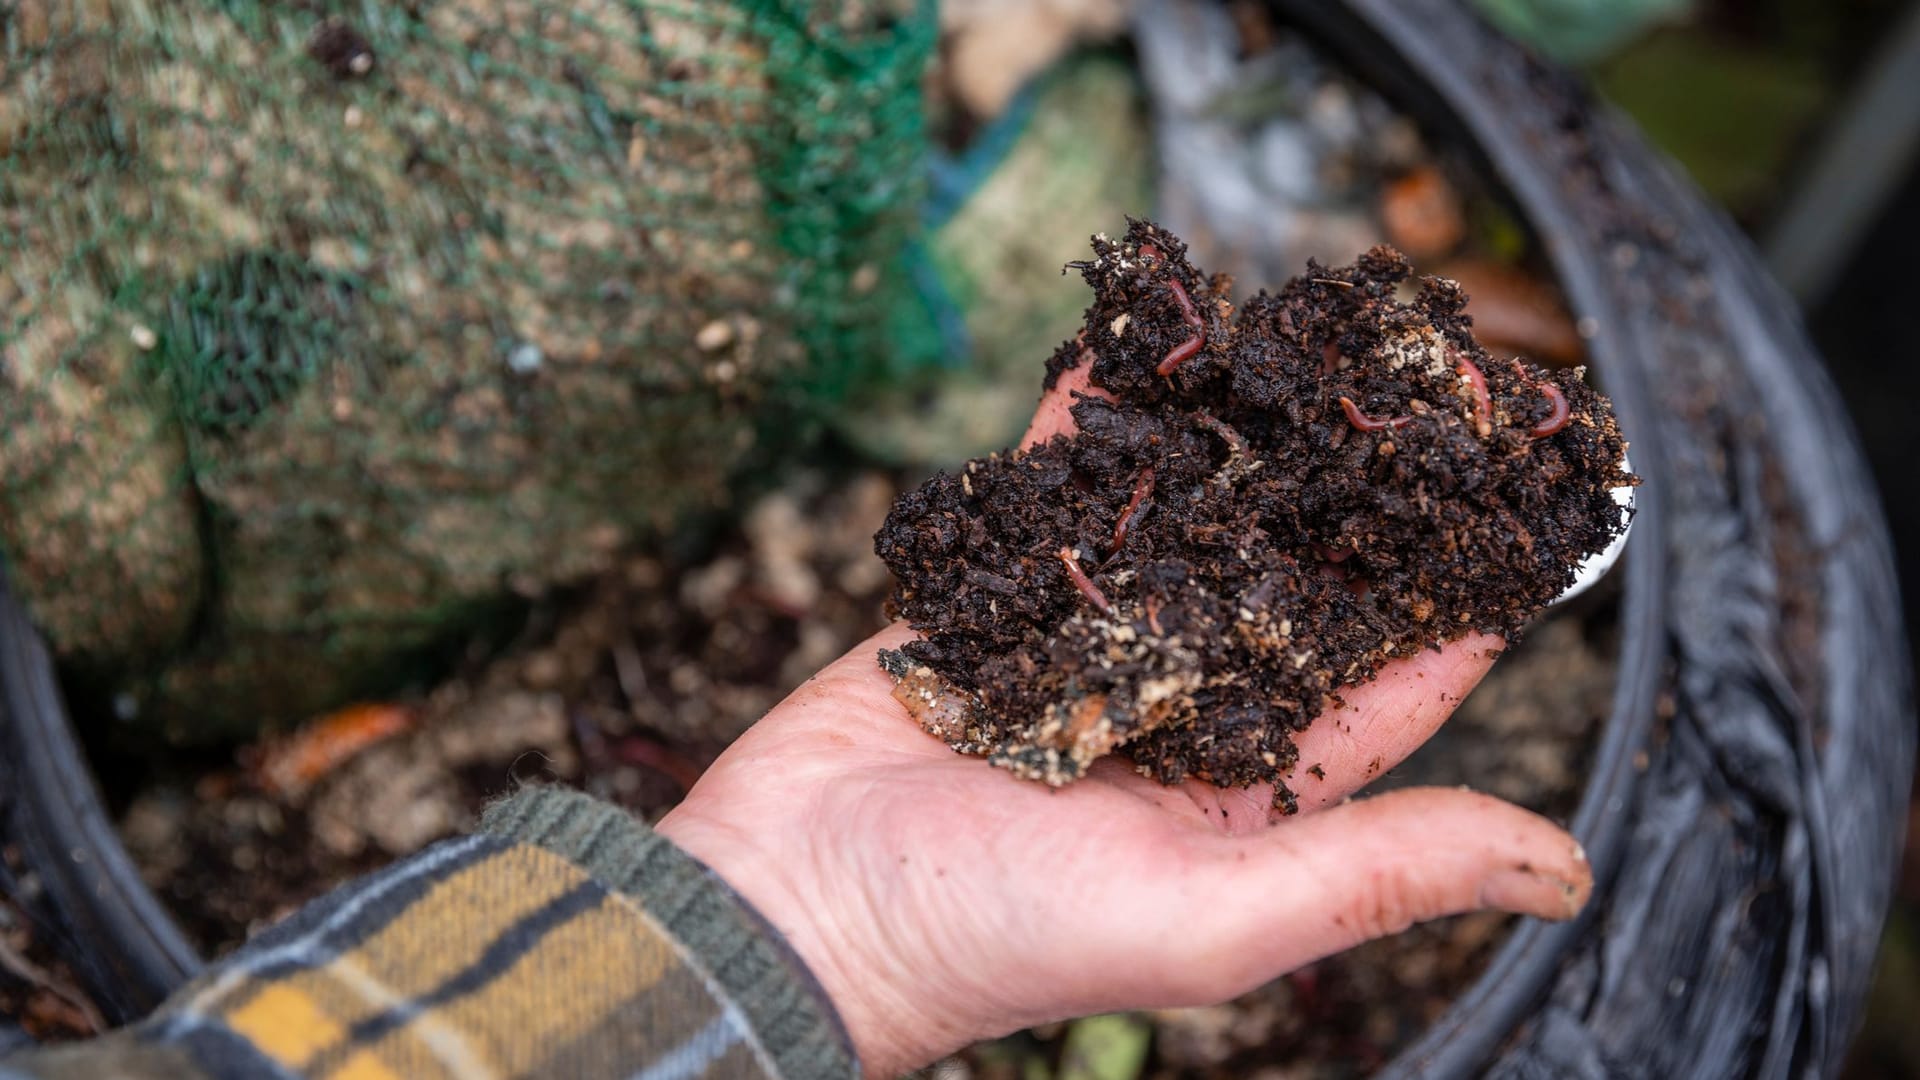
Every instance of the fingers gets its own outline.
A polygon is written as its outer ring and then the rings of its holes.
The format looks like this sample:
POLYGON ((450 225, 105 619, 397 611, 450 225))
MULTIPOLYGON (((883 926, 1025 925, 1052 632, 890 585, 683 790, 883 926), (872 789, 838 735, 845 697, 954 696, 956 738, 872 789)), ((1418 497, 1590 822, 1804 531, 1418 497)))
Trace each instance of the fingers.
POLYGON ((1427 741, 1487 672, 1505 644, 1500 638, 1478 633, 1384 666, 1375 680, 1342 692, 1344 703, 1327 709, 1307 730, 1296 737, 1299 761, 1288 781, 1304 812, 1339 802, 1398 764, 1427 741))
POLYGON ((1024 448, 1049 440, 1053 435, 1074 432, 1075 425, 1070 411, 1075 402, 1074 393, 1106 398, 1112 397, 1106 391, 1092 387, 1089 380, 1092 364, 1084 360, 1078 366, 1062 373, 1054 387, 1043 394, 1037 406, 1035 415, 1021 441, 1024 448))
POLYGON ((1117 884, 1104 907, 1113 909, 1114 924, 1103 929, 1141 951, 1126 961, 1146 974, 1119 992, 1132 1006, 1192 1004, 1222 1000, 1324 956, 1443 915, 1487 908, 1563 921, 1577 913, 1591 893, 1592 875, 1584 854, 1569 834, 1537 815, 1488 796, 1452 789, 1413 789, 1346 804, 1245 838, 1192 832, 1176 865, 1117 884))
POLYGON ((1403 791, 1349 803, 1247 844, 1261 846, 1267 873, 1297 874, 1284 864, 1297 858, 1309 863, 1321 897, 1301 899, 1323 915, 1330 913, 1333 942, 1323 953, 1335 951, 1444 915, 1487 907, 1559 921, 1577 913, 1591 888, 1591 872, 1582 850, 1569 834, 1545 818, 1492 796, 1459 789, 1426 788, 1403 791))

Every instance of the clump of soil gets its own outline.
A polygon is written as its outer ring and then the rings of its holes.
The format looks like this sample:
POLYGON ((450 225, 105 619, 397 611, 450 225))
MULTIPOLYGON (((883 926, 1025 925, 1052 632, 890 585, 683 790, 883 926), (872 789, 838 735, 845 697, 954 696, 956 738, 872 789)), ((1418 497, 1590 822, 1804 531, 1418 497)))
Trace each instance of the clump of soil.
POLYGON ((1571 584, 1577 566, 1625 527, 1611 489, 1633 483, 1609 404, 1573 371, 1549 371, 1489 355, 1473 338, 1457 284, 1428 277, 1403 301, 1412 269, 1395 250, 1375 247, 1350 268, 1320 268, 1234 309, 1228 279, 1195 270, 1181 241, 1149 222, 1134 221, 1123 239, 1094 238, 1094 258, 1075 264, 1096 294, 1082 331, 1049 362, 1049 382, 1085 363, 1103 397, 1075 395, 1076 434, 974 461, 901 497, 875 542, 898 581, 892 603, 925 638, 881 659, 919 723, 951 746, 1055 786, 1075 780, 1097 756, 1117 750, 1163 784, 1194 778, 1229 787, 1274 783, 1276 806, 1290 809, 1294 740, 1333 694, 1370 679, 1383 662, 1481 630, 1515 640, 1526 623, 1571 584))

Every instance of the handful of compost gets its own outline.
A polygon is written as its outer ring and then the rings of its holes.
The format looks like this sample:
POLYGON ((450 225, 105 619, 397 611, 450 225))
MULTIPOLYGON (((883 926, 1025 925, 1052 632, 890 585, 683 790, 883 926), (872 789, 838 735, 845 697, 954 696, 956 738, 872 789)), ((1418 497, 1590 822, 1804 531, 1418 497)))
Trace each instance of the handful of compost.
POLYGON ((1234 309, 1225 277, 1205 277, 1187 261, 1185 244, 1149 222, 1134 221, 1123 239, 1094 238, 1094 258, 1075 264, 1096 294, 1082 330, 1049 360, 1047 383, 1084 364, 1101 396, 1075 395, 1075 433, 971 462, 900 497, 875 542, 898 582, 891 604, 924 638, 880 657, 914 719, 953 748, 1055 786, 1077 779, 1097 756, 1116 751, 1165 785, 1192 778, 1231 788, 1272 782, 1277 808, 1293 809, 1294 739, 1341 689, 1370 680, 1383 663, 1479 630, 1512 640, 1627 523, 1612 490, 1634 484, 1609 403, 1574 370, 1550 371, 1490 355, 1474 340, 1457 285, 1428 277, 1409 302, 1398 297, 1412 270, 1399 253, 1378 247, 1345 269, 1319 268, 1234 309))

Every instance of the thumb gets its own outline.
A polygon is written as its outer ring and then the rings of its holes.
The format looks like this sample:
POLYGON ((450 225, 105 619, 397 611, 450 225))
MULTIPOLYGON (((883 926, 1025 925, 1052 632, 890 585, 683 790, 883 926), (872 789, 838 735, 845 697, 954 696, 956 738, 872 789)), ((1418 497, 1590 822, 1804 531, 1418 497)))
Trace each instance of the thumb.
POLYGON ((1489 908, 1562 921, 1578 913, 1592 891, 1592 874, 1584 853, 1569 834, 1538 815, 1489 796, 1456 789, 1411 789, 1348 803, 1244 837, 1206 837, 1204 852, 1146 890, 1130 882, 1133 912, 1134 940, 1152 949, 1138 929, 1157 923, 1135 904, 1151 904, 1165 926, 1167 912, 1206 911, 1206 919, 1181 918, 1181 933, 1162 938, 1162 948, 1178 943, 1170 954, 1136 957, 1137 969, 1172 982, 1145 980, 1139 988, 1149 1004, 1179 1005, 1218 1002, 1325 956, 1441 916, 1489 908))

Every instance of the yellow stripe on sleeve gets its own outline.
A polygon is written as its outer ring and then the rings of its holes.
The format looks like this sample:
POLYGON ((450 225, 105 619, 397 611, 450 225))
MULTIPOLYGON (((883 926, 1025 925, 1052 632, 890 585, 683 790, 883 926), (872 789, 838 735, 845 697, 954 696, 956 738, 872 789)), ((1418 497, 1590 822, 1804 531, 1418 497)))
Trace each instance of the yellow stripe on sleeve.
POLYGON ((269 986, 227 1017, 228 1026, 276 1061, 294 1071, 300 1071, 319 1051, 341 1039, 345 1033, 343 1025, 319 1007, 312 997, 296 988, 282 983, 269 986))
POLYGON ((401 1080, 399 1075, 388 1068, 371 1051, 363 1050, 357 1052, 347 1059, 340 1067, 329 1074, 328 1080, 401 1080))
POLYGON ((588 879, 585 873, 570 862, 538 848, 523 845, 507 848, 461 871, 428 892, 384 929, 348 954, 366 971, 401 999, 420 997, 478 961, 487 948, 522 918, 588 879))

